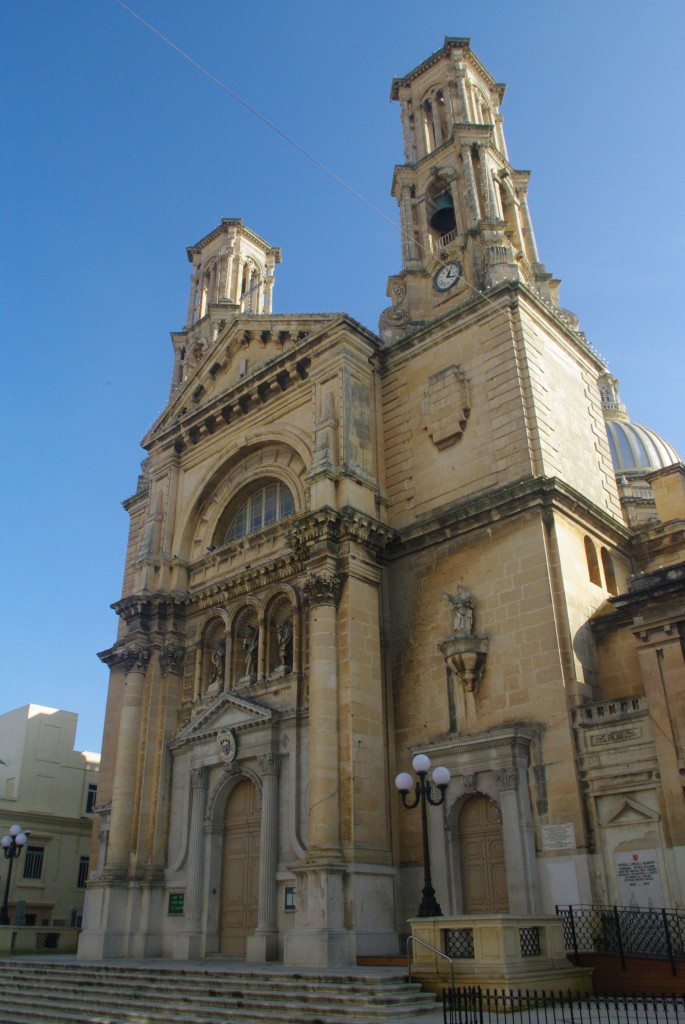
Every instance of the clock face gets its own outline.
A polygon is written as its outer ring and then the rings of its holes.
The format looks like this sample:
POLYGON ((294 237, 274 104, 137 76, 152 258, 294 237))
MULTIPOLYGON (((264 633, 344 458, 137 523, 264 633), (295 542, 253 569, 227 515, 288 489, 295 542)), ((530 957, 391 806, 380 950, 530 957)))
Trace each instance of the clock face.
POLYGON ((463 272, 461 264, 456 261, 448 261, 439 268, 435 274, 433 280, 433 285, 435 289, 441 292, 447 291, 455 285, 460 279, 463 272))

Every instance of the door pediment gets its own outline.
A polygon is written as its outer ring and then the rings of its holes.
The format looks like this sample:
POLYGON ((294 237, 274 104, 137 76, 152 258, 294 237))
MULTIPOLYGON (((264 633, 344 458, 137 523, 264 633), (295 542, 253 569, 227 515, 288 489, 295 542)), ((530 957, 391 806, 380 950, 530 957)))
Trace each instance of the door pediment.
POLYGON ((274 720, 274 713, 271 709, 251 699, 228 692, 221 692, 215 699, 202 713, 182 728, 168 743, 169 750, 176 750, 215 737, 220 729, 228 728, 234 731, 242 731, 264 725, 274 720))

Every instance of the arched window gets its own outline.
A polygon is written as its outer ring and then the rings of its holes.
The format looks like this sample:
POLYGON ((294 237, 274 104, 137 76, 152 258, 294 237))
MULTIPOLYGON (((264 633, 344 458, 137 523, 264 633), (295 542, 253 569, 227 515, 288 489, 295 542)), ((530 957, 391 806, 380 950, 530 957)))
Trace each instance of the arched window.
POLYGON ((238 499, 238 504, 232 503, 228 511, 227 520, 220 520, 217 538, 219 544, 229 543, 272 524, 294 513, 295 509, 293 495, 285 484, 276 480, 262 481, 248 492, 243 492, 242 500, 238 499), (221 536, 221 529, 225 525, 227 531, 221 536))
POLYGON ((613 595, 617 595, 618 591, 613 562, 608 550, 603 546, 600 551, 606 585, 606 589, 613 595))
POLYGON ((591 582, 597 586, 601 586, 601 579, 598 560, 595 546, 590 537, 586 536, 584 540, 585 551, 589 577, 591 582))

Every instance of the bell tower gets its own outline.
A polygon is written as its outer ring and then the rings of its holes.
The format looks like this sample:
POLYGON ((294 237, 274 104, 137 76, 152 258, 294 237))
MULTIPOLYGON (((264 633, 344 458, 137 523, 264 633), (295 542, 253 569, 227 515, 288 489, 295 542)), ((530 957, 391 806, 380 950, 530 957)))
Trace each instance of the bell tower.
POLYGON ((405 162, 395 168, 391 190, 400 207, 403 270, 389 279, 387 293, 393 304, 381 314, 379 333, 389 343, 466 300, 474 291, 483 292, 506 281, 521 281, 558 309, 558 283, 540 262, 527 203, 529 171, 513 169, 508 159, 500 107, 506 86, 496 82, 470 49, 470 39, 447 37, 444 46, 403 78, 393 80, 391 98, 400 102, 405 162))

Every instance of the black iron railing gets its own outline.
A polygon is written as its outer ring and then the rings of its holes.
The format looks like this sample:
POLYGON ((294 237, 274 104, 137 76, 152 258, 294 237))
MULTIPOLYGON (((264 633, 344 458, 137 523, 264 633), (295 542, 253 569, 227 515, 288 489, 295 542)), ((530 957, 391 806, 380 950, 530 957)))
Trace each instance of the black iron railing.
POLYGON ((575 1024, 591 1024, 600 1021, 615 1024, 633 1024, 637 1021, 657 1021, 672 1024, 685 1024, 685 996, 666 996, 630 995, 603 996, 580 993, 547 992, 486 989, 478 987, 464 987, 443 989, 443 1012, 445 1024, 493 1024, 502 1020, 499 1014, 507 1014, 506 1019, 514 1024, 553 1024, 571 1021, 575 1024))
POLYGON ((590 952, 615 954, 619 956, 625 971, 627 956, 638 956, 670 960, 673 975, 676 975, 676 961, 685 957, 685 911, 664 908, 654 909, 638 909, 608 905, 559 905, 555 907, 557 915, 562 916, 566 949, 574 954, 577 964, 580 954, 590 952))

